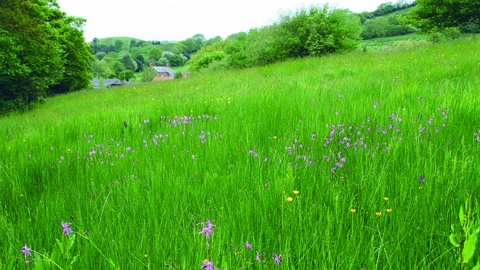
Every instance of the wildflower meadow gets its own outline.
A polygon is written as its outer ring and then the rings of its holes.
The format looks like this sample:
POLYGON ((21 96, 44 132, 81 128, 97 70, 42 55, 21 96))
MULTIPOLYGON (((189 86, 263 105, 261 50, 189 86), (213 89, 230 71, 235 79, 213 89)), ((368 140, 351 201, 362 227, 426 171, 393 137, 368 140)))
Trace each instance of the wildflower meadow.
POLYGON ((480 259, 477 247, 480 173, 480 44, 477 39, 469 39, 437 44, 422 43, 413 47, 298 59, 252 69, 197 73, 186 79, 79 92, 57 96, 33 110, 0 119, 0 269, 375 269, 472 269, 480 259))

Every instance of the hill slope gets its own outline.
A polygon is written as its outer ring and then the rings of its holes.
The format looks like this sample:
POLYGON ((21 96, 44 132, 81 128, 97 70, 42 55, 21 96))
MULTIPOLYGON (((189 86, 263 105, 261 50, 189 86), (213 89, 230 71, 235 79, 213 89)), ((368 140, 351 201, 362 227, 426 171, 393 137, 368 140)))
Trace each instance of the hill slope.
MULTIPOLYGON (((449 243, 450 225, 459 228, 458 211, 469 193, 475 199, 480 198, 479 164, 480 160, 479 87, 478 41, 469 40, 380 53, 355 53, 290 61, 253 69, 208 73, 186 79, 68 94, 49 99, 39 110, 0 119, 0 217, 0 230, 6 237, 0 238, 0 265, 9 270, 24 262, 19 251, 25 244, 48 257, 59 242, 73 238, 61 234, 66 221, 76 236, 70 255, 80 255, 74 266, 80 269, 107 269, 113 266, 134 269, 147 266, 157 270, 168 265, 176 269, 194 269, 210 263, 222 268, 347 269, 424 269, 430 268, 451 269, 458 267, 457 251, 449 243)), ((70 262, 58 259, 60 266, 66 268, 70 262)))

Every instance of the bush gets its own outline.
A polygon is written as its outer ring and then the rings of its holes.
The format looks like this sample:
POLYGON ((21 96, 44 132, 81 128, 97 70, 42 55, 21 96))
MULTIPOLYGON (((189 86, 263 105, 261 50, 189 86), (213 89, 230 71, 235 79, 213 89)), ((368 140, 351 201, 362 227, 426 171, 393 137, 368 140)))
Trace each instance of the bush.
POLYGON ((201 70, 199 69, 204 68, 208 67, 209 64, 215 61, 221 60, 226 56, 225 52, 221 51, 216 51, 205 55, 196 62, 195 61, 194 68, 196 70, 201 70))
POLYGON ((459 29, 457 28, 447 28, 442 31, 442 32, 446 39, 449 40, 454 40, 460 38, 461 33, 459 29))

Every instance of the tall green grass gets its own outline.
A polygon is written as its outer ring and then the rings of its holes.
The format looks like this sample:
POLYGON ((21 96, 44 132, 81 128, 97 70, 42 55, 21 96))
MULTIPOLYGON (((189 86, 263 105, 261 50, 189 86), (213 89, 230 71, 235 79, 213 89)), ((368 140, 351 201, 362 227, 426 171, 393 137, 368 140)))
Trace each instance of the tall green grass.
MULTIPOLYGON (((176 269, 199 269, 206 258, 220 268, 237 269, 362 269, 459 269, 457 252, 449 243, 450 226, 458 221, 458 209, 469 193, 478 200, 480 144, 473 133, 480 130, 479 111, 480 59, 477 40, 455 42, 393 52, 361 53, 302 59, 253 69, 208 73, 181 80, 74 93, 49 99, 43 107, 33 111, 0 119, 0 269, 25 268, 25 257, 19 250, 25 245, 49 255, 55 247, 57 238, 63 241, 61 222, 69 222, 76 233, 87 236, 120 269, 160 269, 167 265, 176 269), (208 246, 204 234, 199 234, 208 219, 215 225, 208 246), (282 265, 275 264, 271 254, 282 254, 282 265), (253 245, 252 250, 245 247, 246 240, 253 245), (256 261, 256 251, 264 255, 256 261)), ((88 240, 78 237, 71 253, 80 255, 73 269, 109 269, 111 265, 88 240)), ((68 262, 62 259, 56 263, 65 268, 68 262)), ((31 269, 39 262, 28 263, 31 269)))

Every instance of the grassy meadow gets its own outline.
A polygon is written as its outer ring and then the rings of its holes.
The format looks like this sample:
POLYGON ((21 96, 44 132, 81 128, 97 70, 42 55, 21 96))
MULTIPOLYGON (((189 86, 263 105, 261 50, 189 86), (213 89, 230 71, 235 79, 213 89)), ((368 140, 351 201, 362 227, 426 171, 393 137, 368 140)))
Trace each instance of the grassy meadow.
MULTIPOLYGON (((41 266, 57 269, 164 269, 214 269, 286 269, 460 269, 458 250, 448 241, 452 225, 459 230, 458 212, 467 197, 479 199, 480 153, 480 67, 479 40, 464 40, 399 50, 347 54, 287 61, 259 68, 198 74, 186 79, 73 93, 49 99, 39 109, 0 119, 0 269, 34 269, 41 266), (70 236, 62 227, 62 221, 73 230, 70 236), (24 255, 20 251, 25 244, 32 250, 24 255)), ((476 263, 480 258, 477 253, 471 262, 476 263)))

